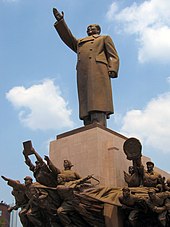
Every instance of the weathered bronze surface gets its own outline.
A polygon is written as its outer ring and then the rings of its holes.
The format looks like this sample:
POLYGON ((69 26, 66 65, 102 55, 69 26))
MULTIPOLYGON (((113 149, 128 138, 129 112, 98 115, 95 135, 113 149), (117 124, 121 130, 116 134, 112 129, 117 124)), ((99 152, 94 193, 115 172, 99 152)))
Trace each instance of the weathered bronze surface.
POLYGON ((23 153, 25 158, 25 162, 33 173, 36 182, 33 182, 33 178, 27 175, 24 179, 24 183, 2 176, 2 177, 12 189, 12 194, 15 198, 15 205, 9 208, 9 212, 20 208, 19 215, 21 222, 24 227, 61 227, 66 226, 73 227, 105 227, 104 205, 109 204, 118 208, 125 227, 132 226, 136 227, 140 226, 151 227, 157 227, 161 226, 170 227, 170 179, 166 179, 154 171, 154 162, 146 162, 146 171, 141 162, 141 146, 134 146, 134 153, 132 144, 136 144, 140 145, 140 142, 134 138, 126 140, 124 146, 128 155, 132 157, 132 164, 129 168, 129 173, 125 173, 125 180, 128 186, 123 188, 101 187, 98 180, 92 175, 82 178, 72 169, 73 165, 69 160, 64 160, 63 165, 63 170, 58 169, 52 162, 46 154, 43 160, 33 147, 31 141, 27 141, 23 143, 24 147, 23 153), (31 154, 36 157, 35 166, 31 161, 31 154), (92 183, 92 178, 97 183, 92 183), (130 142, 130 146, 125 146, 130 142), (132 141, 136 143, 131 144, 132 141), (131 156, 131 150, 133 155, 131 156))
POLYGON ((124 176, 126 183, 129 185, 123 189, 123 195, 119 196, 119 200, 122 205, 124 220, 124 226, 137 226, 156 227, 163 226, 168 227, 170 226, 169 211, 170 192, 169 187, 169 180, 165 181, 165 177, 163 177, 158 173, 154 171, 154 163, 149 160, 146 164, 146 170, 143 166, 141 160, 141 152, 142 146, 140 143, 140 141, 135 138, 129 138, 124 142, 123 148, 128 160, 132 160, 132 166, 129 166, 129 173, 124 172, 124 176), (130 187, 136 187, 136 190, 134 190, 130 187), (133 195, 131 192, 132 189, 133 195))
POLYGON ((141 157, 141 154, 142 146, 140 142, 140 141, 135 138, 132 137, 132 138, 127 139, 124 144, 123 147, 123 148, 128 160, 135 160, 141 157))
POLYGON ((88 36, 83 38, 78 39, 74 37, 67 25, 64 19, 64 13, 60 14, 58 10, 54 8, 53 11, 55 17, 57 21, 54 25, 60 37, 65 44, 75 52, 77 53, 77 67, 76 65, 77 73, 78 94, 79 102, 79 115, 80 119, 84 121, 84 125, 90 124, 94 122, 97 122, 106 127, 106 119, 114 112, 113 107, 112 95, 111 84, 110 78, 116 78, 118 75, 119 62, 119 58, 116 50, 112 40, 110 36, 104 36, 100 35, 101 29, 99 25, 94 24, 87 26, 87 32, 88 36))

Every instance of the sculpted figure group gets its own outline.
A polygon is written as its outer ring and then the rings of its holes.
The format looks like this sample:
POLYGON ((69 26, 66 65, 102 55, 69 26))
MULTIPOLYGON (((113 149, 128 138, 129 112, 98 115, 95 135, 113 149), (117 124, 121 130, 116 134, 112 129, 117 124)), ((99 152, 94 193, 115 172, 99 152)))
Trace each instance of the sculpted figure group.
POLYGON ((124 172, 125 181, 127 185, 123 188, 104 187, 96 186, 100 182, 91 175, 83 178, 72 169, 73 165, 69 160, 64 160, 63 169, 62 171, 54 165, 48 156, 44 156, 43 160, 32 146, 31 140, 24 143, 24 149, 23 153, 26 164, 32 172, 35 179, 34 183, 32 177, 28 176, 24 177, 24 183, 2 176, 2 177, 12 189, 12 194, 15 198, 15 205, 9 208, 9 212, 19 209, 19 215, 21 222, 24 227, 61 227, 66 226, 73 227, 105 227, 104 208, 105 203, 112 204, 117 207, 125 227, 136 227, 140 226, 151 227, 170 227, 170 179, 167 180, 154 170, 154 163, 150 161, 146 163, 146 170, 141 162, 141 153, 134 147, 133 153, 131 150, 134 144, 140 142, 130 138, 125 143, 124 149, 128 159, 132 160, 132 164, 129 168, 129 173, 124 172), (35 164, 32 163, 30 155, 34 155, 36 159, 35 164), (97 180, 97 184, 93 185, 91 179, 97 180), (129 153, 129 146, 131 151, 129 153))
POLYGON ((124 226, 132 226, 136 227, 140 226, 153 227, 162 227, 160 226, 169 227, 170 225, 170 191, 166 183, 167 188, 165 191, 161 191, 157 188, 150 187, 150 189, 145 189, 145 192, 142 188, 140 189, 144 192, 143 196, 139 191, 140 190, 135 190, 134 188, 124 187, 122 190, 122 194, 119 198, 119 200, 122 205, 121 210, 122 208, 124 221, 124 226))
POLYGON ((149 160, 146 164, 146 170, 143 166, 141 160, 141 144, 137 139, 133 138, 129 138, 124 144, 124 150, 127 156, 127 159, 132 160, 133 165, 129 167, 129 173, 124 172, 124 179, 128 186, 122 189, 123 194, 119 198, 123 210, 125 226, 136 226, 155 227, 159 226, 170 227, 170 218, 169 214, 170 202, 170 178, 165 181, 165 177, 163 177, 158 173, 154 169, 154 163, 149 160))
POLYGON ((91 187, 93 186, 89 180, 93 177, 91 175, 81 179, 80 175, 71 169, 73 166, 69 160, 64 160, 64 169, 62 170, 58 169, 51 161, 48 156, 45 156, 43 160, 33 147, 29 146, 31 148, 29 151, 28 146, 23 152, 25 158, 25 162, 29 167, 32 172, 36 182, 33 182, 33 178, 27 175, 24 179, 24 183, 19 182, 21 181, 11 179, 4 176, 1 177, 6 181, 8 185, 12 187, 12 194, 15 198, 15 205, 9 208, 9 212, 16 210, 20 208, 19 215, 21 222, 24 227, 48 227, 52 226, 56 227, 69 226, 94 226, 95 218, 93 219, 93 214, 91 213, 91 218, 89 221, 89 215, 87 210, 85 206, 80 201, 78 195, 84 188, 91 187), (36 158, 35 164, 31 163, 30 155, 34 155, 36 158))

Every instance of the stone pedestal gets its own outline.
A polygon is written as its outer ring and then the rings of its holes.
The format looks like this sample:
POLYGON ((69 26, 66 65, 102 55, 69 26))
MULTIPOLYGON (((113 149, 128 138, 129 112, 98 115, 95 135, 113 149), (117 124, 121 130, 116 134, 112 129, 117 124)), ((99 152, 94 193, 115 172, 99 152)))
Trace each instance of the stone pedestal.
POLYGON ((96 124, 80 128, 57 136, 57 140, 50 142, 50 158, 58 168, 63 169, 63 159, 69 159, 74 165, 74 170, 76 171, 83 177, 90 174, 94 174, 94 178, 95 177, 100 180, 100 184, 103 186, 107 186, 120 187, 124 185, 123 170, 127 171, 127 166, 129 166, 130 162, 126 160, 126 157, 123 151, 123 143, 127 138, 113 131, 96 124))
MULTIPOLYGON (((74 164, 73 169, 80 174, 80 176, 84 177, 91 174, 100 181, 100 185, 102 186, 121 187, 125 186, 123 171, 128 171, 128 167, 133 164, 127 160, 123 150, 123 144, 127 138, 120 134, 109 129, 104 128, 98 124, 94 124, 88 126, 76 129, 69 132, 58 135, 55 141, 50 142, 50 157, 53 162, 59 169, 63 169, 63 160, 68 159, 74 164)), ((122 227, 121 218, 117 218, 119 217, 119 213, 116 207, 111 206, 107 205, 105 208, 106 226, 111 227, 111 226, 118 227, 122 227)), ((143 156, 143 164, 144 164, 151 159, 143 156)), ((164 173, 163 176, 166 177, 164 173)))

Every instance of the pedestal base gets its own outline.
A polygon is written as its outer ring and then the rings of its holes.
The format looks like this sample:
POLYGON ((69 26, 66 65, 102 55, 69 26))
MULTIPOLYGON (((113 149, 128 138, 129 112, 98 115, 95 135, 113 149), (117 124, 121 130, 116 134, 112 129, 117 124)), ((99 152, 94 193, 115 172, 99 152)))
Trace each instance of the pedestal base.
POLYGON ((125 155, 123 151, 123 144, 127 138, 115 132, 105 128, 97 124, 77 129, 67 133, 62 134, 57 136, 57 140, 50 142, 50 158, 58 168, 63 169, 63 160, 66 159, 70 160, 74 166, 74 170, 76 171, 83 177, 90 174, 94 174, 94 178, 95 177, 100 180, 100 184, 103 186, 121 187, 125 185, 124 180, 123 174, 123 170, 127 172, 127 168, 130 164, 125 155))

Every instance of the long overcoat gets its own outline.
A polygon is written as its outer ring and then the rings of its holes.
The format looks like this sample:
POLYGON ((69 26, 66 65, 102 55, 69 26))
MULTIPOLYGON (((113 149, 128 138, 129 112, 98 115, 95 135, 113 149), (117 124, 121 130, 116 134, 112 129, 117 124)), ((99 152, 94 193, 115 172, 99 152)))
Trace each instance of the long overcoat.
POLYGON ((119 66, 119 58, 116 50, 112 40, 109 36, 102 36, 97 34, 80 39, 76 39, 73 35, 70 30, 67 26, 64 19, 62 19, 54 24, 54 25, 59 35, 65 44, 75 52, 77 53, 77 67, 76 65, 77 73, 77 81, 79 104, 79 116, 81 120, 88 116, 90 111, 98 111, 105 112, 108 116, 114 112, 113 107, 112 95, 111 82, 109 75, 109 71, 114 71, 117 77, 118 70, 119 66))

